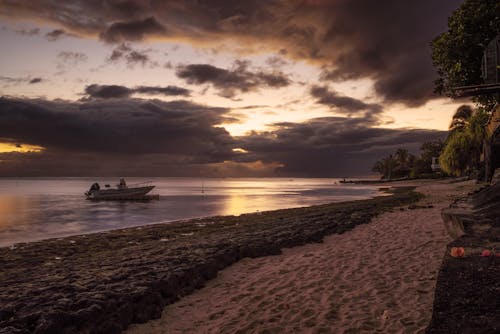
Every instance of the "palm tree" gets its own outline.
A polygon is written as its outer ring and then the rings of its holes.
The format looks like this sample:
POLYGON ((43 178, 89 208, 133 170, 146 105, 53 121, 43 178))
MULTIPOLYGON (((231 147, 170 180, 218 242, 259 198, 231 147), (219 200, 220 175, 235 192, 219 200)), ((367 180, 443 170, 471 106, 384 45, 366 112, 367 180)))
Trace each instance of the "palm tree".
POLYGON ((450 126, 450 131, 441 155, 439 159, 442 169, 446 172, 453 175, 460 176, 480 169, 480 156, 482 152, 483 141, 485 134, 485 126, 488 120, 489 114, 482 109, 473 110, 467 106, 462 106, 457 109, 450 126))
POLYGON ((389 156, 383 159, 382 162, 384 169, 384 178, 389 179, 389 180, 392 179, 393 173, 397 166, 398 166, 398 161, 392 156, 394 155, 389 155, 389 156))
POLYGON ((406 169, 408 166, 409 160, 409 154, 408 150, 401 148, 399 148, 395 153, 395 157, 398 162, 401 169, 406 169))
POLYGON ((453 116, 452 121, 449 127, 450 132, 451 131, 462 130, 467 127, 468 123, 469 125, 470 120, 474 113, 473 109, 469 106, 467 105, 463 105, 456 109, 457 110, 453 116))
POLYGON ((378 162, 377 160, 372 168, 373 173, 374 172, 377 172, 383 175, 384 175, 384 167, 382 161, 379 160, 378 162))
POLYGON ((391 179, 393 174, 393 173, 398 165, 398 161, 391 155, 387 156, 389 157, 383 158, 383 159, 376 162, 372 168, 372 171, 377 172, 381 174, 383 179, 391 179))

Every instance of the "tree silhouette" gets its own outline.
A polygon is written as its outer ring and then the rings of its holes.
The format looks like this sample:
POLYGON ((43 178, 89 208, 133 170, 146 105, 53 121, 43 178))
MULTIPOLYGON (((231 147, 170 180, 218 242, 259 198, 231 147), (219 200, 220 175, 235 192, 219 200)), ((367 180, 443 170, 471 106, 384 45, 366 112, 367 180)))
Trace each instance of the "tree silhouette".
MULTIPOLYGON (((500 34, 500 2, 496 0, 465 0, 458 9, 454 11, 448 21, 448 30, 435 38, 432 44, 432 59, 438 74, 438 78, 435 82, 435 91, 441 95, 454 96, 453 87, 483 84, 481 66, 484 49, 493 38, 500 34)), ((488 111, 495 101, 493 96, 482 96, 474 98, 484 106, 489 106, 488 111)))

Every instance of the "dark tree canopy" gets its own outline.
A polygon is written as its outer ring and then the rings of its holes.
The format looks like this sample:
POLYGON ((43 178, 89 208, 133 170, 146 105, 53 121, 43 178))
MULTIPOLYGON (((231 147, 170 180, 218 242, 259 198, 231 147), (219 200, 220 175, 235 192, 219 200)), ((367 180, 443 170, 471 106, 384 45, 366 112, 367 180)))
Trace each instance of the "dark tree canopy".
MULTIPOLYGON (((459 8, 454 11, 448 22, 448 30, 435 38, 432 44, 432 58, 438 73, 438 78, 435 82, 435 89, 436 93, 453 96, 452 88, 456 87, 482 84, 481 65, 484 49, 492 39, 500 33, 500 2, 496 0, 465 0, 459 8)), ((482 97, 476 100, 484 105, 492 102, 487 97, 482 97)))
POLYGON ((443 150, 439 158, 441 167, 446 173, 457 176, 461 176, 477 172, 481 173, 483 166, 480 158, 483 151, 483 141, 485 134, 485 126, 489 118, 489 114, 482 108, 477 108, 474 110, 467 106, 460 106, 453 117, 453 121, 443 150))

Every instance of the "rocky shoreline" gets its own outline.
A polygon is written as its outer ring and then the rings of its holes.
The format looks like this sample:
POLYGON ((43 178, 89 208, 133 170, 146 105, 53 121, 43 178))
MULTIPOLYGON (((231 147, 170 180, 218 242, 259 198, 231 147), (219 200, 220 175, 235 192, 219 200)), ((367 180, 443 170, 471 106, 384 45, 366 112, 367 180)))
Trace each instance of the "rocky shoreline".
POLYGON ((339 203, 234 216, 214 217, 156 225, 22 244, 7 248, 0 248, 0 286, 0 333, 119 333, 132 323, 141 323, 160 316, 164 306, 203 286, 206 281, 216 276, 218 271, 245 257, 257 257, 281 253, 282 248, 322 241, 323 237, 329 234, 345 232, 360 224, 369 223, 373 217, 392 208, 416 202, 422 196, 407 186, 392 191, 392 195, 361 201, 339 203))

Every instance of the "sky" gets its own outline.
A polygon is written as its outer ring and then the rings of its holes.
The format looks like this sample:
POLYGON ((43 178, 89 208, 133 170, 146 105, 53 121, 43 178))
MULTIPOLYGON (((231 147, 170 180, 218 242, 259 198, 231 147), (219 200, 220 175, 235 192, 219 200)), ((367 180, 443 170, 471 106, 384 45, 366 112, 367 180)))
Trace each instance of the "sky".
POLYGON ((434 95, 433 82, 436 77, 431 61, 430 42, 447 28, 447 19, 461 1, 331 0, 165 0, 36 0, 0 0, 0 176, 177 176, 222 177, 254 176, 339 177, 369 174, 375 161, 402 147, 416 154, 423 142, 445 137, 452 114, 461 103, 434 95))

